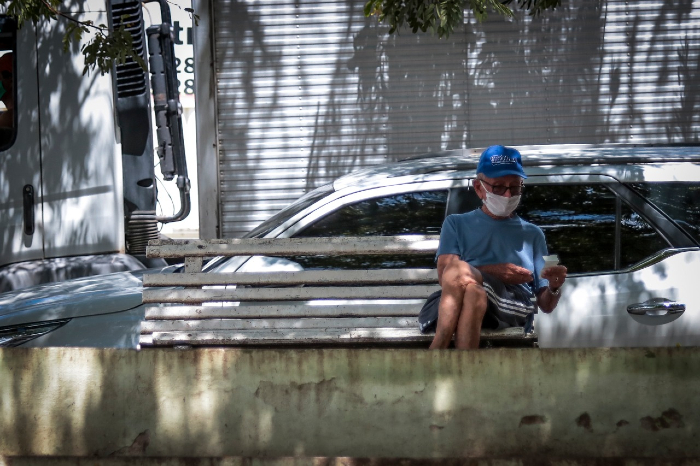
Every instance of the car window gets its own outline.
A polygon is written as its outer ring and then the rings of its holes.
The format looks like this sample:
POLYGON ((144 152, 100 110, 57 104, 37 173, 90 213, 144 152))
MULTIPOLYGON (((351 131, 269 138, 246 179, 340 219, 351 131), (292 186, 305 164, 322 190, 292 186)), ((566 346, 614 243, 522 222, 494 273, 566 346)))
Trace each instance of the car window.
POLYGON ((700 244, 700 183, 668 182, 650 182, 648 183, 637 183, 629 184, 632 188, 657 207, 672 219, 700 244))
POLYGON ((255 238, 262 237, 300 212, 319 200, 329 195, 334 192, 332 184, 327 184, 307 193, 296 201, 283 209, 259 225, 243 237, 248 238, 255 238))
MULTIPOLYGON (((385 236, 414 234, 427 235, 439 235, 446 211, 448 194, 447 189, 433 191, 411 192, 368 199, 344 206, 313 223, 293 236, 300 237, 363 236, 385 236)), ((390 268, 413 267, 435 267, 434 254, 418 256, 394 256, 390 257, 372 256, 332 257, 289 257, 300 264, 306 269, 313 268, 390 268)))
POLYGON ((558 254, 561 263, 567 267, 569 273, 585 273, 611 271, 626 268, 659 251, 668 247, 668 243, 660 236, 650 224, 616 196, 605 184, 558 184, 554 185, 528 185, 517 212, 523 218, 541 227, 545 234, 550 254, 558 254))
POLYGON ((450 191, 446 215, 466 213, 481 207, 482 203, 472 186, 467 187, 453 187, 450 191))
POLYGON ((439 234, 445 214, 447 203, 447 190, 438 191, 410 192, 368 199, 340 208, 319 220, 294 236, 313 237, 336 236, 386 236, 412 234, 434 235, 439 234))

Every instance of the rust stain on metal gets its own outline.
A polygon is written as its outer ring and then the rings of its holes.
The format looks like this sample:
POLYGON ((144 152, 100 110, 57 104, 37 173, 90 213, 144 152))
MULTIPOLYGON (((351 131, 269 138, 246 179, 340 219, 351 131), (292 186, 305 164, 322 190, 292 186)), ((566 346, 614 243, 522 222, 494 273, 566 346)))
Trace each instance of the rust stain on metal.
POLYGON ((111 457, 116 456, 142 456, 146 454, 146 450, 150 442, 150 436, 148 430, 145 430, 137 435, 137 436, 131 445, 123 447, 107 455, 111 457))
POLYGON ((520 427, 524 425, 532 425, 543 424, 547 422, 547 420, 545 416, 537 415, 526 415, 528 416, 523 416, 520 421, 519 426, 520 427))
POLYGON ((587 412, 583 412, 576 420, 576 425, 583 428, 587 431, 589 432, 593 432, 592 425, 592 421, 590 416, 587 412))
POLYGON ((662 413, 660 417, 647 416, 640 419, 640 424, 643 429, 652 431, 653 433, 663 429, 674 428, 682 428, 685 426, 682 415, 677 410, 670 408, 662 413))
POLYGON ((616 423, 616 427, 619 428, 626 426, 630 424, 629 422, 623 419, 616 423))

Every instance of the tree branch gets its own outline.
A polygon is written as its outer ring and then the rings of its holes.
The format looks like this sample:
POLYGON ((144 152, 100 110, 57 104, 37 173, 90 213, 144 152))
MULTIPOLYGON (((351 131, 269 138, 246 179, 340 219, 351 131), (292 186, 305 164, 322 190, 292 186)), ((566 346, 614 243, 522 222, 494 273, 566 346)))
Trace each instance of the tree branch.
POLYGON ((81 26, 90 27, 103 32, 104 28, 95 25, 90 21, 81 21, 74 18, 65 13, 61 12, 56 9, 45 0, 40 0, 54 15, 59 16, 63 18, 73 22, 81 26))
MULTIPOLYGON (((509 7, 515 0, 368 0, 364 9, 365 16, 377 16, 380 22, 386 22, 390 27, 389 34, 394 33, 406 24, 415 33, 419 30, 423 32, 430 30, 440 37, 447 37, 462 23, 465 8, 470 8, 479 22, 487 18, 489 10, 506 17, 511 17, 514 13, 509 7)), ((561 5, 561 0, 517 0, 518 7, 525 10, 531 15, 537 15, 547 9, 553 9, 561 5)))

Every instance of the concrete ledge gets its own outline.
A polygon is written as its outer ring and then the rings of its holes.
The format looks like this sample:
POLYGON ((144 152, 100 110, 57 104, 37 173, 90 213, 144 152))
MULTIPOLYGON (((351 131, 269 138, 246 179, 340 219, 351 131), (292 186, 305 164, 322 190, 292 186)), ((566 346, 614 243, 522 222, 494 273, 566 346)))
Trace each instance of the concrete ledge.
POLYGON ((109 458, 60 457, 0 457, 0 466, 170 466, 343 466, 462 466, 466 464, 470 466, 635 466, 700 466, 700 460, 696 459, 612 458, 526 458, 471 459, 457 458, 435 459, 385 458, 309 457, 257 458, 236 457, 198 458, 125 457, 109 458))
POLYGON ((545 458, 577 458, 573 465, 606 457, 604 464, 655 464, 700 458, 700 445, 698 441, 700 369, 700 352, 697 348, 560 350, 506 349, 431 352, 418 349, 158 349, 138 351, 73 348, 17 349, 0 349, 0 455, 7 464, 33 464, 34 459, 10 458, 41 455, 97 458, 130 455, 172 458, 238 457, 477 458, 506 458, 502 461, 539 461, 545 458), (641 463, 618 462, 620 458, 636 458, 641 463))

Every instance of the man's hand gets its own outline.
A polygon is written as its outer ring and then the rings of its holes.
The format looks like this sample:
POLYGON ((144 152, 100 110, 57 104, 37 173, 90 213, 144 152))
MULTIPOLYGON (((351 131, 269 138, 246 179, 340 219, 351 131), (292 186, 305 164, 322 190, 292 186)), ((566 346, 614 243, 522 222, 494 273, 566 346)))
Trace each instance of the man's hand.
POLYGON ((533 275, 529 270, 511 263, 502 263, 498 264, 492 264, 475 267, 479 270, 493 276, 506 284, 517 285, 527 283, 533 280, 533 275))
POLYGON ((567 273, 567 268, 562 265, 556 265, 542 269, 540 276, 545 279, 549 280, 549 286, 551 290, 555 291, 559 289, 562 285, 566 279, 567 273))

